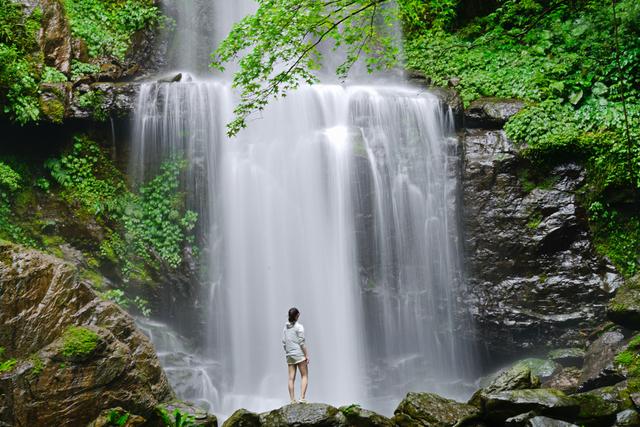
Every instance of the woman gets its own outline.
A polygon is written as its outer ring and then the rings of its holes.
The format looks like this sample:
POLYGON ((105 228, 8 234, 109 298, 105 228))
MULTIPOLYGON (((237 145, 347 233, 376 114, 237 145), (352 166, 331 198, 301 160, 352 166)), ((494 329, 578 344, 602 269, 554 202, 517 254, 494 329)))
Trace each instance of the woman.
POLYGON ((305 399, 308 383, 308 368, 309 358, 305 341, 303 325, 297 322, 300 315, 299 309, 293 307, 288 312, 288 323, 285 324, 282 340, 286 356, 286 360, 288 365, 288 387, 291 403, 296 403, 294 390, 294 386, 296 375, 296 368, 299 370, 302 378, 301 383, 301 396, 300 403, 306 403, 305 399))

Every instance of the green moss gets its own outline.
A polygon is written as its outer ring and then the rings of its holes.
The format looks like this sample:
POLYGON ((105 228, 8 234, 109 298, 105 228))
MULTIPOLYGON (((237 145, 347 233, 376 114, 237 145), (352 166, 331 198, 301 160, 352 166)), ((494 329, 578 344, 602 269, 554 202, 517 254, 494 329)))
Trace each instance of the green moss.
POLYGON ((6 373, 12 371, 17 364, 17 360, 14 358, 12 358, 0 363, 0 373, 6 373))
POLYGON ((30 375, 33 379, 34 378, 40 375, 40 374, 44 369, 44 363, 42 359, 36 354, 33 354, 29 359, 32 365, 31 372, 30 370, 30 375))
POLYGON ((62 353, 65 357, 82 358, 86 357, 92 354, 95 350, 99 341, 99 337, 96 333, 85 327, 69 327, 63 335, 63 340, 62 353))
POLYGON ((40 109, 43 115, 53 122, 56 123, 62 123, 65 113, 65 107, 63 103, 57 99, 43 99, 41 96, 40 101, 40 109))
POLYGON ((0 362, 3 359, 5 351, 6 351, 4 347, 0 347, 0 362))

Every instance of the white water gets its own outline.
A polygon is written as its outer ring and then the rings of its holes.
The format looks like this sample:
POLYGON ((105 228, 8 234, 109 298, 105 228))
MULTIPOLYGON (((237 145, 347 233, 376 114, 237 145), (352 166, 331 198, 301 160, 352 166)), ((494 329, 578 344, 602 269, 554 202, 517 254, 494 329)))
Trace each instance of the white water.
MULTIPOLYGON (((461 270, 457 245, 455 155, 449 117, 436 98, 405 85, 357 86, 320 85, 302 88, 285 100, 271 104, 262 116, 230 142, 225 135, 225 125, 231 118, 235 98, 225 79, 207 80, 186 75, 181 83, 149 83, 142 86, 135 118, 132 170, 139 180, 152 175, 160 160, 179 153, 189 161, 186 182, 189 205, 200 213, 201 228, 209 243, 207 269, 209 274, 207 340, 202 360, 215 360, 220 367, 210 379, 211 387, 192 387, 203 395, 184 397, 208 402, 214 412, 228 414, 241 407, 261 412, 287 402, 285 362, 280 339, 289 306, 299 307, 311 354, 309 399, 335 404, 360 403, 388 413, 407 391, 426 390, 455 394, 452 384, 460 380, 469 364, 468 349, 455 337, 462 325, 456 312, 461 270)), ((246 0, 229 2, 176 2, 180 5, 178 47, 185 45, 179 65, 198 72, 199 31, 180 31, 180 24, 190 17, 212 15, 215 25, 247 11, 252 4, 246 0)))

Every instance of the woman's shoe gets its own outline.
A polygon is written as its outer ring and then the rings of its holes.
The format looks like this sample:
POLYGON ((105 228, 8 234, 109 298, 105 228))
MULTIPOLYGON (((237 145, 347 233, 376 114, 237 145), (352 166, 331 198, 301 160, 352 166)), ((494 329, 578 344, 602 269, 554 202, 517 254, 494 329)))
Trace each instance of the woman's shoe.
POLYGON ((308 403, 306 399, 301 399, 297 402, 299 403, 303 403, 302 404, 308 403))
POLYGON ((300 403, 296 400, 294 399, 290 401, 290 404, 295 404, 300 403))

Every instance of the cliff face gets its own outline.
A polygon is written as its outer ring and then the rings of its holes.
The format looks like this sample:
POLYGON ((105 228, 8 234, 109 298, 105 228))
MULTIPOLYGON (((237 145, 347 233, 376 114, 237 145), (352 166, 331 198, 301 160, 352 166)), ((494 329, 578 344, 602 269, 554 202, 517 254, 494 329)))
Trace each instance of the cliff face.
POLYGON ((150 341, 137 330, 131 317, 114 303, 101 299, 87 283, 79 280, 74 267, 55 258, 36 251, 2 242, 0 246, 0 346, 4 347, 4 357, 15 362, 13 368, 0 373, 0 423, 4 425, 73 426, 84 425, 96 418, 103 409, 119 406, 133 413, 149 417, 157 404, 170 398, 173 394, 150 341))
POLYGON ((507 357, 555 346, 583 345, 589 332, 604 320, 606 304, 621 281, 614 268, 595 252, 590 236, 585 213, 579 205, 576 194, 584 183, 585 171, 575 163, 561 164, 541 177, 519 156, 519 149, 510 142, 500 126, 518 110, 512 103, 501 100, 484 100, 467 108, 462 136, 463 154, 463 191, 465 247, 468 286, 480 341, 491 357, 507 357))

